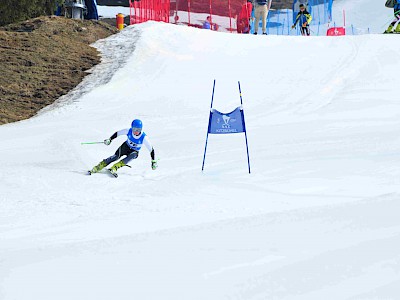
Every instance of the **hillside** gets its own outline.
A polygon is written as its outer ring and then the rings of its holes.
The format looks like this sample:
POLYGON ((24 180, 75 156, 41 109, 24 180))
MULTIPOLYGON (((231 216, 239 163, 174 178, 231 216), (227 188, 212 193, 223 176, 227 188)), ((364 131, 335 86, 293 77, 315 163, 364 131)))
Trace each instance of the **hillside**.
POLYGON ((87 21, 81 21, 51 16, 53 17, 41 17, 0 28, 0 67, 2 71, 0 77, 0 124, 26 119, 36 114, 38 110, 52 103, 58 98, 65 94, 77 85, 92 67, 100 62, 99 52, 89 44, 118 32, 115 28, 103 22, 87 21))

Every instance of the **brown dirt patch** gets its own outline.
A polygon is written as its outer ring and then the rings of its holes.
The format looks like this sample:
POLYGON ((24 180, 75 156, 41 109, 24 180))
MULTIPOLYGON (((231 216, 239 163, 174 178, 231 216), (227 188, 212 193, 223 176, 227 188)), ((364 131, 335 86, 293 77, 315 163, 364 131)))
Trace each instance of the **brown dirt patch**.
POLYGON ((0 125, 29 118, 37 113, 42 108, 52 103, 57 99, 78 85, 87 74, 87 70, 100 62, 100 57, 98 51, 89 45, 94 42, 117 32, 115 28, 103 22, 75 20, 52 16, 50 17, 41 17, 0 28, 0 125))

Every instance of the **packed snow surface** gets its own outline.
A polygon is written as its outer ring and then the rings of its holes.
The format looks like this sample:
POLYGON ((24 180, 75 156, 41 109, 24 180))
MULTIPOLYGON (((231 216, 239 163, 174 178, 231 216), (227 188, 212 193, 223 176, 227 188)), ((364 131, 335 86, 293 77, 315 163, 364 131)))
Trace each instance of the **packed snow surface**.
POLYGON ((82 300, 183 299, 187 300, 260 299, 398 299, 400 292, 400 105, 397 74, 400 68, 400 39, 394 35, 369 35, 338 37, 299 37, 235 35, 166 24, 150 22, 132 27, 93 45, 102 52, 103 60, 77 88, 32 119, 0 127, 0 208, 0 300, 82 300), (102 144, 80 145, 84 142, 103 141, 119 129, 128 128, 133 118, 140 118, 159 158, 159 169, 151 170, 149 152, 143 148, 138 159, 130 163, 132 168, 120 168, 118 180, 103 173, 86 176, 86 171, 116 151, 126 138, 118 137, 109 147, 102 144), (228 113, 240 105, 238 80, 241 86, 250 157, 251 175, 248 171, 244 134, 209 135, 204 172, 201 171, 214 79, 216 80, 213 108, 228 113))

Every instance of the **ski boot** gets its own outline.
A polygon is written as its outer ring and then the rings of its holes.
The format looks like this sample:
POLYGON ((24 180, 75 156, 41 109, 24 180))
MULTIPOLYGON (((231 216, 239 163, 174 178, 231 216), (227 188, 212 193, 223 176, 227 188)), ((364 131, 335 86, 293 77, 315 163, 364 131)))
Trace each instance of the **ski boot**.
POLYGON ((151 163, 152 170, 156 170, 158 166, 157 161, 158 160, 152 160, 151 163))
POLYGON ((388 29, 384 31, 384 34, 394 33, 392 31, 394 26, 391 24, 390 24, 388 28, 386 28, 388 29))
POLYGON ((93 168, 92 170, 88 171, 89 176, 90 175, 94 173, 96 173, 100 171, 105 167, 107 166, 106 162, 104 160, 99 163, 99 164, 94 167, 93 168))
POLYGON ((118 169, 124 166, 126 166, 125 162, 122 160, 118 162, 113 165, 109 170, 111 174, 115 177, 118 177, 118 174, 116 173, 118 169))

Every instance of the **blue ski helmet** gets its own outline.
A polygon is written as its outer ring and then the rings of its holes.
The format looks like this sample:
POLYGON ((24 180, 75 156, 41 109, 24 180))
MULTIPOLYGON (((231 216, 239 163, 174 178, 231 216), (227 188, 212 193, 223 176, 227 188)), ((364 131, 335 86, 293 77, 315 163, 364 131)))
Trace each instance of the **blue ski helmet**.
POLYGON ((133 120, 131 124, 132 132, 137 132, 141 133, 143 126, 142 121, 138 119, 134 119, 136 120, 133 120))

